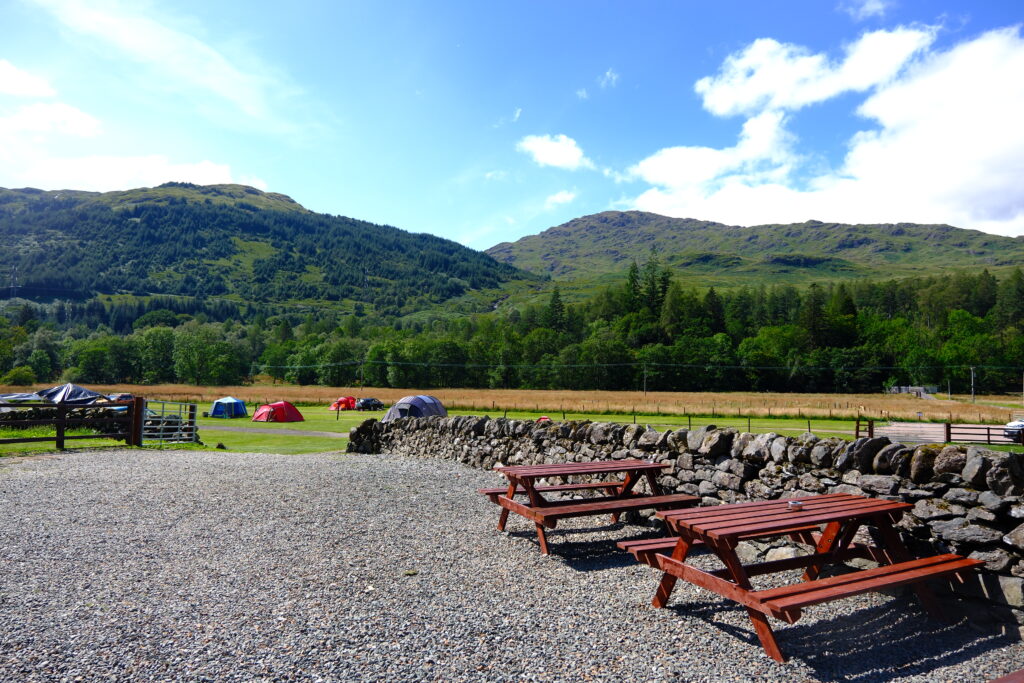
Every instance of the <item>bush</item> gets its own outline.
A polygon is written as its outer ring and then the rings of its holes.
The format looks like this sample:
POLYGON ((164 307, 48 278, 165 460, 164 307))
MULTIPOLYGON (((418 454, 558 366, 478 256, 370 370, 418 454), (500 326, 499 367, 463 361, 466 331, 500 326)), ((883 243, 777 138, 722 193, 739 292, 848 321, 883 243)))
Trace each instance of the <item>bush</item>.
POLYGON ((16 386, 27 386, 33 384, 36 380, 35 374, 31 367, 27 366, 20 366, 12 369, 0 378, 0 384, 16 386))

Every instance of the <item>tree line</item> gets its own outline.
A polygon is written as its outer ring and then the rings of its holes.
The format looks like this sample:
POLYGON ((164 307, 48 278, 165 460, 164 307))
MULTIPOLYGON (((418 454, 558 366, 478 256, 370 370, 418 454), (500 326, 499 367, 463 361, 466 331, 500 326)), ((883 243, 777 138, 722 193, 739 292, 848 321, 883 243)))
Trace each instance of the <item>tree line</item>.
POLYGON ((979 391, 1019 391, 1024 359, 1024 274, 1019 268, 998 278, 987 271, 885 281, 817 284, 804 288, 782 285, 727 289, 683 287, 653 254, 644 264, 632 264, 619 283, 570 305, 555 286, 544 303, 471 316, 426 315, 411 322, 356 310, 352 314, 276 312, 254 306, 194 300, 188 306, 154 298, 146 304, 7 302, 0 318, 0 383, 59 380, 104 383, 148 383, 239 384, 261 374, 292 383, 343 386, 536 388, 540 389, 642 389, 657 391, 782 391, 873 392, 894 384, 932 384, 958 392, 968 391, 972 377, 979 391))

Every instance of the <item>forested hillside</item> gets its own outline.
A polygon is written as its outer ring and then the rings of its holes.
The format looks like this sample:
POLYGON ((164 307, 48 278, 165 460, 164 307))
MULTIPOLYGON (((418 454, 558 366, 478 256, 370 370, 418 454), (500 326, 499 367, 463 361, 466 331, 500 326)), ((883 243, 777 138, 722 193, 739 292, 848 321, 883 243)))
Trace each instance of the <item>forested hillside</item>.
POLYGON ((321 215, 306 210, 286 196, 235 185, 197 186, 172 182, 159 188, 106 193, 0 190, 0 274, 17 286, 16 293, 24 297, 56 297, 82 301, 99 293, 144 296, 155 294, 221 298, 238 303, 359 302, 386 316, 413 312, 473 291, 492 289, 512 280, 531 277, 517 269, 449 240, 338 216, 321 215))
POLYGON ((556 287, 545 304, 458 318, 442 316, 410 324, 354 314, 316 319, 311 313, 298 325, 287 313, 244 323, 223 310, 191 315, 167 309, 150 310, 127 322, 127 309, 94 303, 71 312, 66 304, 38 305, 19 300, 0 310, 0 384, 18 381, 141 382, 181 381, 202 384, 236 384, 259 373, 301 384, 442 387, 606 389, 874 392, 889 384, 937 384, 958 393, 970 390, 972 367, 978 392, 1019 391, 1024 361, 1024 276, 1019 268, 998 279, 986 271, 910 279, 797 287, 782 285, 726 290, 680 286, 671 270, 654 260, 620 273, 619 282, 578 305, 566 305, 556 287), (130 334, 114 334, 113 327, 127 323, 130 334), (210 322, 212 315, 227 316, 224 322, 210 322))
POLYGON ((741 227, 691 219, 680 219, 636 211, 611 211, 579 218, 512 243, 501 243, 486 251, 497 260, 564 281, 592 279, 603 274, 622 272, 632 260, 644 261, 653 250, 683 281, 721 286, 754 285, 761 283, 807 284, 826 280, 905 277, 960 268, 988 268, 994 271, 1024 263, 1024 238, 1010 238, 943 225, 892 224, 850 225, 810 221, 800 224, 741 227))

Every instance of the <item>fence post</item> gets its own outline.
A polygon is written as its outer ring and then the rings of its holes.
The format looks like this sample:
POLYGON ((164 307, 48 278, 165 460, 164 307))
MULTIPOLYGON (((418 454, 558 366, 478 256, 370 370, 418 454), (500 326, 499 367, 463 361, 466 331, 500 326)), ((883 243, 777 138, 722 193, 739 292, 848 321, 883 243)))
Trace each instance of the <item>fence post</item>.
POLYGON ((860 438, 860 417, 858 413, 855 424, 855 440, 860 438))
POLYGON ((944 424, 945 430, 945 443, 951 443, 951 424, 952 423, 948 422, 944 424))
POLYGON ((874 420, 869 419, 868 422, 868 437, 870 438, 874 438, 874 420))
POLYGON ((67 407, 62 404, 57 405, 56 425, 55 423, 56 431, 56 448, 59 450, 65 450, 65 432, 67 407))
POLYGON ((127 444, 131 446, 141 446, 143 441, 142 436, 146 403, 145 399, 141 397, 134 397, 131 406, 131 420, 129 426, 129 433, 126 439, 127 444))

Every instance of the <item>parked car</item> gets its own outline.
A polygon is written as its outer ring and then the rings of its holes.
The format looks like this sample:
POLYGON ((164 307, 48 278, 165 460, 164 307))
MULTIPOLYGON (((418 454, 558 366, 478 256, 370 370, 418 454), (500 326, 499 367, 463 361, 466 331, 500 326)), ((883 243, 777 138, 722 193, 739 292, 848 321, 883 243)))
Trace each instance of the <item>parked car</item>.
POLYGON ((1018 443, 1021 443, 1022 435, 1022 430, 1024 430, 1024 418, 1012 421, 1006 424, 1004 428, 1004 436, 1018 443))
POLYGON ((376 398, 361 398, 356 401, 356 410, 383 410, 385 406, 381 401, 376 398))

